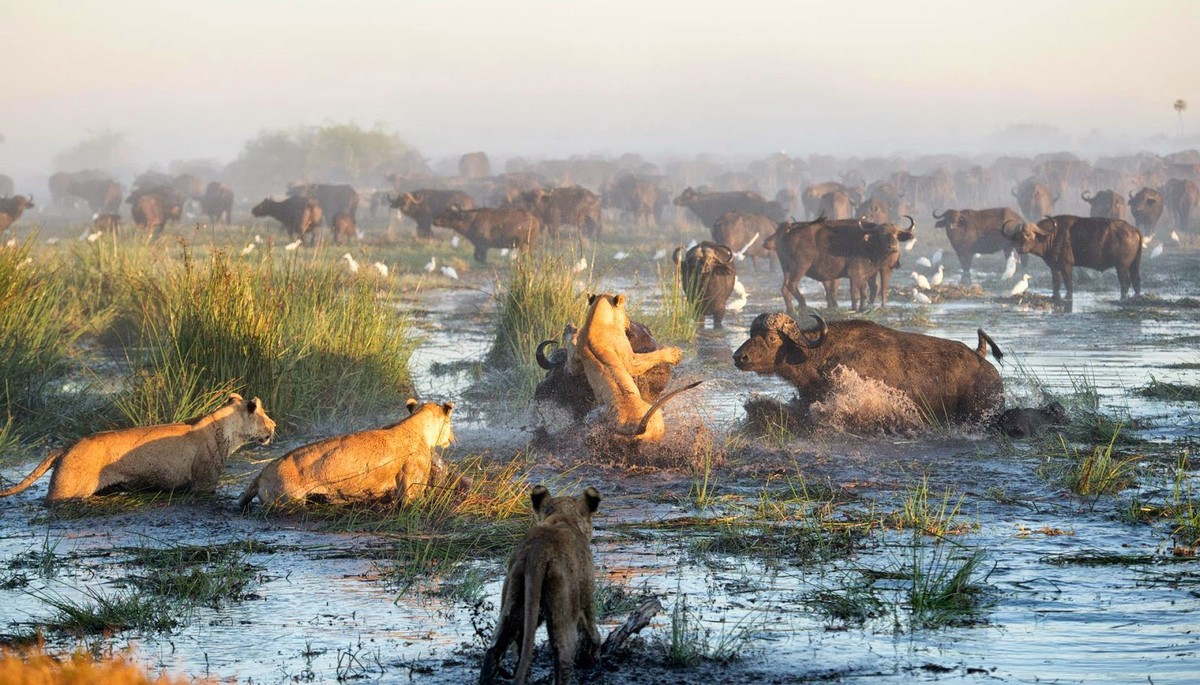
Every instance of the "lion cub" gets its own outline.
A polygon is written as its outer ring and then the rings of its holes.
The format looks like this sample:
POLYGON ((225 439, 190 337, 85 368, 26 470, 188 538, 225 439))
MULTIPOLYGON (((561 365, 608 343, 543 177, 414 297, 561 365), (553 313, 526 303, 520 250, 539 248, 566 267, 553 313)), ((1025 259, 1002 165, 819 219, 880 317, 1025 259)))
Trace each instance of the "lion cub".
POLYGON ((383 428, 338 436, 300 447, 269 463, 249 485, 239 501, 239 507, 245 512, 257 496, 266 508, 293 502, 301 504, 310 497, 318 497, 337 505, 375 498, 394 493, 400 503, 422 495, 429 483, 434 468, 444 469, 445 464, 433 454, 434 448, 448 446, 454 439, 450 421, 453 404, 420 403, 411 398, 406 402, 410 415, 398 423, 383 428))
POLYGON ((594 597, 594 566, 590 546, 593 529, 591 520, 601 500, 600 494, 592 486, 576 497, 552 497, 546 488, 539 485, 530 492, 536 522, 510 557, 502 592, 502 604, 493 646, 485 653, 479 684, 488 685, 494 681, 498 666, 514 639, 520 639, 520 654, 514 682, 518 685, 526 683, 532 665, 536 628, 545 619, 555 662, 555 685, 570 683, 576 658, 586 665, 599 660, 601 644, 596 624, 594 597))
POLYGON ((644 353, 635 353, 625 332, 630 328, 625 295, 603 294, 589 296, 589 307, 584 324, 576 334, 574 346, 568 348, 567 369, 574 374, 581 370, 586 376, 596 398, 614 422, 617 434, 637 441, 654 442, 660 441, 666 431, 660 407, 680 392, 695 387, 697 382, 660 396, 653 404, 644 401, 634 379, 660 363, 674 365, 680 363, 682 352, 678 347, 667 347, 644 353))
POLYGON ((231 394, 227 402, 215 411, 191 422, 148 426, 102 432, 79 440, 69 448, 55 452, 44 460, 34 471, 17 485, 0 492, 0 497, 16 494, 28 488, 48 470, 54 468, 46 500, 47 504, 83 499, 104 491, 120 488, 152 488, 166 490, 187 487, 199 492, 213 493, 229 455, 250 441, 266 445, 275 433, 275 422, 266 415, 258 398, 246 401, 238 394, 231 394))

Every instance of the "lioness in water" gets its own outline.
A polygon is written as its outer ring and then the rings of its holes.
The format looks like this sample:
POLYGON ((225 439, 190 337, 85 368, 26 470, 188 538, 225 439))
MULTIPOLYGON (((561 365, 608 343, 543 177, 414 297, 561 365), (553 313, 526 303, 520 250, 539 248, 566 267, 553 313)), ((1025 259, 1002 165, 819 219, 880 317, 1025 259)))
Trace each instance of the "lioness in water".
POLYGON ((576 659, 587 666, 599 660, 601 644, 596 624, 594 590, 594 566, 590 545, 593 529, 591 520, 601 500, 600 494, 592 486, 576 497, 552 497, 546 488, 539 485, 530 492, 536 523, 510 557, 502 592, 502 605, 493 645, 485 654, 479 682, 484 685, 494 682, 497 669, 514 639, 520 638, 520 654, 514 681, 516 685, 526 684, 532 663, 536 629, 544 619, 555 659, 554 683, 564 685, 570 682, 576 659))
POLYGON ((604 405, 618 435, 640 441, 655 442, 663 437, 666 428, 659 407, 678 393, 696 386, 697 382, 660 396, 652 405, 643 400, 634 379, 659 363, 678 364, 683 353, 676 347, 666 347, 646 353, 635 353, 626 334, 629 324, 625 296, 605 293, 589 296, 589 307, 584 324, 575 337, 575 345, 568 348, 567 370, 574 372, 579 368, 585 374, 598 402, 604 405))
POLYGON ((213 412, 191 422, 149 426, 102 432, 79 440, 72 446, 48 456, 33 472, 18 484, 0 492, 0 498, 24 491, 49 470, 54 468, 45 502, 51 504, 87 498, 100 492, 120 488, 150 488, 168 490, 186 487, 205 493, 213 493, 229 455, 248 442, 268 443, 275 432, 275 422, 266 415, 258 398, 246 401, 239 395, 231 394, 227 403, 213 412))
POLYGON ((445 447, 454 440, 450 420, 453 404, 420 403, 410 398, 406 403, 410 415, 400 422, 384 428, 338 436, 300 447, 269 463, 249 485, 239 501, 239 507, 245 512, 257 496, 267 508, 291 502, 302 503, 311 497, 338 504, 371 499, 394 493, 401 503, 421 495, 429 484, 433 469, 445 470, 445 464, 433 454, 434 447, 445 447))

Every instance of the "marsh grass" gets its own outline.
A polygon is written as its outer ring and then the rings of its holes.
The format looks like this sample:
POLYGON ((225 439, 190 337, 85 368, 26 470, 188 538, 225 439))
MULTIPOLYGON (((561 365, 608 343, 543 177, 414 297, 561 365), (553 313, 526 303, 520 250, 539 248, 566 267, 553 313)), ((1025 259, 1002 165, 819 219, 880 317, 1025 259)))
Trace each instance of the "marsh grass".
POLYGON ((951 545, 935 545, 930 548, 915 542, 911 547, 911 562, 906 569, 908 582, 907 601, 912 627, 935 628, 952 625, 964 625, 977 622, 980 613, 986 608, 985 585, 991 571, 983 568, 986 556, 982 550, 971 550, 951 545))
POLYGON ((648 300, 639 298, 631 305, 629 317, 646 325, 660 342, 665 343, 693 342, 697 334, 701 306, 699 302, 688 299, 679 269, 672 261, 668 267, 656 262, 657 297, 652 305, 648 300))
POLYGON ((855 573, 844 574, 836 585, 815 590, 806 595, 805 602, 827 618, 844 624, 861 626, 867 621, 884 615, 887 608, 871 581, 863 575, 855 573))
POLYGON ((1045 462, 1039 469, 1043 476, 1060 483, 1076 495, 1093 498, 1091 503, 1093 507, 1100 496, 1114 494, 1135 485, 1135 473, 1138 460, 1137 456, 1121 458, 1114 451, 1119 432, 1119 425, 1105 445, 1093 447, 1089 450, 1074 449, 1060 436, 1062 456, 1045 462))
POLYGON ((631 613, 640 607, 642 603, 652 596, 645 583, 639 588, 634 589, 624 582, 618 582, 607 574, 603 574, 596 584, 594 594, 596 610, 596 615, 599 620, 604 620, 612 616, 622 615, 631 613))
POLYGON ((128 390, 118 403, 128 423, 139 425, 168 422, 212 410, 230 389, 263 399, 266 409, 282 427, 291 428, 367 413, 401 402, 412 389, 407 363, 414 346, 406 320, 378 302, 373 278, 353 276, 330 264, 306 263, 305 257, 290 257, 278 266, 268 259, 254 264, 234 260, 219 250, 201 267, 186 252, 181 266, 169 268, 146 286, 139 334, 145 353, 134 359, 128 390))
POLYGON ((121 590, 111 593, 105 593, 92 587, 84 587, 81 598, 71 598, 46 590, 30 592, 32 596, 56 611, 56 615, 44 623, 46 628, 75 635, 106 634, 131 629, 150 632, 169 632, 178 626, 179 622, 175 617, 180 613, 178 608, 162 597, 144 594, 136 590, 121 590))
POLYGON ((1144 398, 1176 402, 1200 402, 1200 385, 1191 385, 1179 383, 1160 381, 1152 376, 1149 384, 1136 390, 1136 394, 1144 398))
POLYGON ((571 323, 581 327, 587 310, 587 301, 585 295, 592 286, 591 272, 575 273, 573 256, 545 250, 525 250, 513 262, 506 280, 497 285, 500 310, 496 321, 494 339, 484 362, 489 367, 514 370, 514 377, 510 379, 515 402, 523 404, 532 398, 534 389, 545 373, 536 364, 534 353, 539 342, 549 339, 560 340, 564 325, 571 323))
POLYGON ((948 485, 939 499, 936 494, 931 502, 928 478, 923 478, 907 491, 899 509, 886 517, 886 523, 898 529, 912 529, 927 535, 938 537, 953 534, 963 534, 977 527, 975 524, 959 521, 958 516, 965 498, 962 494, 955 495, 948 485))
MULTIPOLYGON (((47 428, 41 419, 45 388, 67 371, 71 346, 79 335, 65 313, 68 309, 67 290, 62 281, 30 261, 34 237, 30 236, 24 243, 10 247, 0 247, 0 411, 7 421, 14 416, 23 419, 18 424, 26 434, 47 428)), ((15 432, 11 422, 5 430, 6 435, 15 432)))
POLYGON ((169 545, 165 547, 144 546, 125 550, 131 555, 131 563, 141 567, 146 571, 145 575, 132 577, 130 581, 134 587, 153 596, 165 598, 180 606, 207 606, 218 609, 224 603, 241 601, 251 596, 246 590, 255 582, 262 568, 247 562, 248 554, 270 552, 270 548, 247 538, 247 540, 209 545, 169 545))
POLYGON ((718 634, 703 624, 703 620, 689 608, 686 595, 680 594, 672 610, 669 636, 660 641, 667 666, 682 668, 693 667, 705 662, 726 663, 739 659, 753 639, 752 615, 748 614, 736 622, 725 627, 718 634))

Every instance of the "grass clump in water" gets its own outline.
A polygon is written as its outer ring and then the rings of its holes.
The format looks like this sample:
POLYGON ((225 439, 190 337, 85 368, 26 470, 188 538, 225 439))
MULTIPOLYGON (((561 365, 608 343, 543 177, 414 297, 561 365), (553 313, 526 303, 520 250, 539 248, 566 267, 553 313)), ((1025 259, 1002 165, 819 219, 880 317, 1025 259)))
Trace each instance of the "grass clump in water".
POLYGON ((1120 458, 1114 451, 1119 432, 1119 427, 1112 434, 1107 445, 1093 447, 1090 451, 1073 449, 1060 437, 1063 453, 1061 458, 1048 461, 1041 469, 1044 477, 1056 480, 1073 493, 1085 497, 1093 497, 1093 505, 1100 496, 1114 494, 1134 485, 1137 457, 1120 458))
POLYGON ((899 529, 911 528, 924 534, 939 537, 951 534, 963 534, 973 529, 975 525, 957 520, 965 496, 960 494, 956 499, 950 488, 946 488, 939 502, 936 495, 931 503, 928 479, 924 478, 908 491, 902 503, 902 508, 887 517, 887 523, 899 529))
POLYGON ((984 553, 980 550, 967 551, 937 544, 931 550, 913 543, 911 562, 907 569, 908 582, 907 601, 912 627, 935 628, 951 625, 961 625, 977 622, 979 613, 986 607, 984 590, 989 571, 983 574, 984 553))
POLYGON ((252 596, 247 590, 256 580, 262 568, 246 562, 249 553, 267 551, 264 546, 251 540, 245 541, 211 545, 175 545, 164 547, 141 547, 130 550, 133 563, 145 569, 147 574, 132 578, 132 584, 141 591, 187 606, 207 606, 218 609, 224 603, 244 600, 252 596))
POLYGON ((170 269, 147 285, 140 333, 147 353, 135 360, 129 388, 117 404, 130 424, 141 425, 183 420, 213 410, 231 390, 262 398, 268 411, 283 428, 365 414, 401 402, 411 391, 408 361, 414 346, 405 320, 379 304, 372 280, 351 275, 331 264, 306 264, 294 256, 278 267, 268 260, 252 265, 218 252, 202 267, 185 254, 182 266, 170 269))
POLYGON ((108 595, 90 587, 84 589, 82 598, 74 599, 44 591, 31 594, 56 611, 56 615, 44 624, 47 628, 76 635, 111 633, 130 629, 152 632, 167 632, 177 627, 179 622, 175 617, 180 610, 162 597, 147 595, 135 590, 124 590, 108 595))
POLYGON ((652 307, 648 303, 639 301, 635 306, 631 307, 630 318, 646 325, 660 343, 671 342, 689 342, 695 339, 698 329, 703 323, 698 324, 701 307, 700 302, 687 299, 680 269, 675 265, 665 269, 656 263, 657 285, 658 296, 657 307, 652 307))
POLYGON ((1150 399, 1180 402, 1200 402, 1200 386, 1160 381, 1152 377, 1149 384, 1135 391, 1139 396, 1150 399))
POLYGON ((702 624, 702 619, 689 609, 686 595, 680 594, 671 614, 670 632, 667 638, 660 640, 667 666, 686 668, 705 662, 727 663, 739 659, 753 637, 751 627, 746 625, 749 615, 717 634, 702 624))

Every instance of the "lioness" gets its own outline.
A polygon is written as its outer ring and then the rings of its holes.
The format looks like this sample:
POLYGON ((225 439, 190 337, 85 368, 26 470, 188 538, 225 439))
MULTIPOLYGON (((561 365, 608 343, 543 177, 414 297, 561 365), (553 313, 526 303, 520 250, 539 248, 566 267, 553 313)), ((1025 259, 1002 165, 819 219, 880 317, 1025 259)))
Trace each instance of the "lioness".
POLYGON ((567 370, 574 372, 579 369, 585 374, 598 402, 607 407, 606 412, 614 420, 617 434, 640 441, 655 442, 664 437, 665 425, 659 408, 676 394, 696 386, 697 382, 661 396, 652 404, 644 401, 633 378, 645 373, 658 363, 679 364, 682 354, 678 347, 666 347, 646 353, 635 353, 626 334, 630 324, 625 305, 625 295, 603 294, 589 296, 589 307, 584 324, 575 337, 575 346, 568 348, 567 370))
POLYGON ((401 503, 421 495, 429 484, 433 468, 444 470, 445 464, 433 455, 433 448, 448 446, 454 438, 449 418, 454 404, 421 403, 411 398, 406 402, 410 415, 396 424, 383 428, 334 437, 300 447, 269 463, 249 485, 239 501, 239 508, 247 511, 256 495, 267 508, 290 502, 302 503, 310 497, 319 497, 331 503, 341 504, 380 497, 394 492, 401 503))
POLYGON ((594 566, 590 546, 593 529, 591 519, 601 500, 600 494, 592 486, 576 497, 551 497, 547 488, 539 485, 530 492, 536 523, 510 557, 502 592, 502 604, 493 646, 486 651, 479 681, 480 685, 488 685, 494 681, 498 666, 514 639, 520 638, 520 653, 514 684, 525 684, 532 665, 536 628, 545 619, 555 660, 555 684, 564 685, 570 682, 576 659, 587 666, 599 660, 601 643, 596 625, 594 591, 594 566))
POLYGON ((120 488, 148 488, 168 490, 185 487, 204 493, 213 493, 229 455, 251 441, 266 445, 275 433, 275 422, 266 415, 258 398, 246 401, 238 394, 231 394, 228 401, 215 411, 191 422, 149 426, 102 432, 79 440, 69 448, 51 454, 28 476, 18 484, 0 492, 0 498, 24 491, 50 469, 54 468, 45 502, 51 504, 87 498, 100 492, 120 488))

